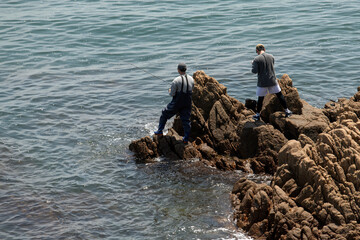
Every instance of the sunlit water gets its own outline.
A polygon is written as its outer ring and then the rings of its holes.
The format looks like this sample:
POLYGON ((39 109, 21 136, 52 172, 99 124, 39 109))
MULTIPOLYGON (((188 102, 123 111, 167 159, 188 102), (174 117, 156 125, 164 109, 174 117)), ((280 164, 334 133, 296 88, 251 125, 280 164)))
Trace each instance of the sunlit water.
MULTIPOLYGON (((355 49, 359 44, 360 5, 356 1, 173 1, 51 0, 47 1, 3 0, 0 4, 0 186, 0 239, 247 239, 246 235, 234 227, 229 194, 234 183, 245 174, 238 172, 224 172, 205 167, 197 161, 169 161, 160 158, 151 163, 136 162, 128 148, 129 142, 154 132, 162 108, 170 101, 166 91, 175 75, 178 62, 187 62, 190 73, 202 69, 228 87, 228 93, 241 101, 255 97, 256 77, 250 73, 251 62, 255 55, 255 44, 262 42, 275 57, 277 76, 289 74, 303 99, 315 106, 322 107, 328 100, 352 96, 360 84, 358 68, 360 61, 355 49)), ((266 177, 249 175, 255 181, 269 181, 266 177)))

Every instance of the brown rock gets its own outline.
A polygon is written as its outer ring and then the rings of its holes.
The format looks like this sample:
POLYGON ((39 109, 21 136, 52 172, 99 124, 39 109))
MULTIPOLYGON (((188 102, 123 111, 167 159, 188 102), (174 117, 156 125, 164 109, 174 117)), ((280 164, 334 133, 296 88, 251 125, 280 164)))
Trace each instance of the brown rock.
MULTIPOLYGON (((325 106, 323 110, 325 115, 329 118, 331 122, 339 121, 343 112, 351 112, 356 114, 357 118, 359 118, 360 116, 360 87, 358 87, 358 91, 354 96, 349 99, 343 98, 339 98, 338 101, 339 102, 331 101, 325 104, 325 106)), ((350 118, 354 120, 354 116, 350 114, 350 118)), ((343 115, 342 118, 344 117, 343 115)))
POLYGON ((284 113, 277 112, 270 115, 270 123, 280 130, 287 138, 292 139, 297 139, 300 134, 304 134, 314 141, 316 140, 317 136, 321 133, 327 128, 330 123, 328 118, 325 115, 322 110, 317 108, 313 107, 304 101, 302 101, 303 105, 302 113, 301 115, 295 114, 287 118, 284 117, 284 113))
MULTIPOLYGON (((219 83, 213 78, 208 76, 202 71, 198 71, 193 75, 196 83, 193 92, 193 102, 191 118, 191 129, 190 142, 198 141, 205 144, 212 149, 211 153, 198 143, 194 144, 195 149, 188 147, 185 148, 181 141, 181 136, 183 132, 181 120, 176 116, 173 127, 166 136, 160 138, 154 137, 157 153, 152 156, 162 155, 168 158, 176 159, 185 157, 187 158, 198 157, 212 166, 222 169, 239 169, 257 173, 264 172, 273 174, 276 170, 278 150, 288 141, 279 130, 274 129, 272 125, 265 125, 260 121, 254 123, 250 116, 254 114, 253 110, 246 109, 245 105, 234 98, 227 95, 226 87, 219 83)), ((291 79, 285 74, 280 81, 285 94, 297 94, 296 89, 292 85, 291 79)), ((301 112, 301 104, 298 105, 297 98, 293 100, 293 107, 299 112, 301 112)), ((153 155, 138 153, 138 157, 144 157, 149 158, 153 155)), ((133 147, 134 152, 138 149, 133 147)))
MULTIPOLYGON (((286 74, 284 74, 280 80, 278 78, 278 82, 281 88, 283 94, 287 103, 289 109, 295 114, 297 114, 301 115, 302 113, 303 103, 301 100, 296 88, 294 87, 293 86, 292 79, 286 74)), ((263 107, 261 113, 261 117, 265 122, 269 122, 270 119, 270 115, 276 112, 280 111, 284 116, 284 110, 275 94, 268 94, 265 98, 263 103, 263 107)))
POLYGON ((238 130, 241 141, 239 146, 240 154, 241 158, 251 158, 251 167, 255 173, 259 173, 263 172, 270 173, 274 173, 276 169, 278 152, 281 148, 287 141, 283 134, 272 126, 265 124, 261 122, 246 122, 242 128, 238 130))
POLYGON ((245 107, 252 110, 252 111, 256 112, 257 102, 256 100, 248 99, 246 99, 245 102, 245 107))
POLYGON ((210 111, 217 100, 218 101, 221 97, 221 95, 226 94, 226 87, 219 83, 213 78, 206 75, 204 71, 196 71, 193 75, 196 84, 193 90, 193 102, 195 106, 199 109, 201 114, 206 121, 208 119, 210 111))
POLYGON ((136 157, 139 159, 146 160, 150 160, 156 157, 158 157, 157 145, 156 144, 150 137, 147 136, 138 140, 132 141, 130 145, 129 144, 129 149, 134 152, 136 157))
POLYGON ((266 224, 265 232, 250 231, 253 237, 265 237, 269 239, 356 239, 360 230, 359 184, 360 180, 360 149, 359 132, 360 126, 349 118, 346 122, 346 126, 339 123, 330 124, 318 137, 315 143, 304 135, 300 136, 301 141, 293 140, 288 141, 281 149, 278 156, 278 167, 267 194, 269 198, 265 201, 258 201, 260 193, 264 188, 263 184, 255 184, 246 179, 237 185, 237 189, 243 186, 242 190, 233 191, 232 200, 233 204, 246 201, 247 205, 241 204, 235 206, 235 216, 238 226, 246 230, 258 228, 266 224), (258 208, 268 215, 259 217, 248 209, 253 202, 259 203, 258 208))
POLYGON ((170 159, 186 159, 199 158, 201 155, 192 144, 184 144, 182 141, 182 136, 178 135, 176 131, 172 129, 169 129, 167 136, 163 136, 159 137, 157 135, 154 139, 158 146, 159 152, 166 157, 170 159))

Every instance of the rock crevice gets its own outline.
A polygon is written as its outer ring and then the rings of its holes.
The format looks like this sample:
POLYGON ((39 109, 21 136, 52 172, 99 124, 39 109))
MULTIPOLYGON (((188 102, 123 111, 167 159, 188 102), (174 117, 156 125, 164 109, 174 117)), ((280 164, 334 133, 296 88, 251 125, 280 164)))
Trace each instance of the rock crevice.
POLYGON ((270 95, 266 96, 260 121, 251 120, 257 102, 248 99, 245 105, 227 94, 227 88, 202 71, 196 71, 193 76, 196 84, 193 93, 193 102, 191 118, 191 136, 189 145, 181 142, 182 128, 180 119, 176 117, 173 125, 166 136, 148 136, 132 142, 129 147, 137 159, 148 160, 161 156, 173 159, 187 159, 196 158, 208 165, 224 170, 232 170, 236 169, 256 173, 268 173, 274 175, 270 184, 259 184, 245 178, 241 179, 234 185, 231 195, 234 211, 234 219, 238 227, 243 229, 256 239, 360 239, 360 120, 360 87, 355 95, 349 99, 340 98, 337 102, 331 101, 322 109, 314 107, 301 99, 289 76, 285 74, 278 81, 289 107, 295 114, 286 119, 276 96, 270 95))

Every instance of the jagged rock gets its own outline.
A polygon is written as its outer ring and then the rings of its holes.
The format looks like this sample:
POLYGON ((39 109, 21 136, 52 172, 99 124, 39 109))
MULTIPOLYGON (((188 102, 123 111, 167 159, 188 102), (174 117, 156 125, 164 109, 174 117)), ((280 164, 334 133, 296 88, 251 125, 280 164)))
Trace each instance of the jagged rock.
POLYGON ((255 122, 246 122, 240 133, 240 137, 242 140, 240 147, 241 153, 241 157, 245 158, 249 158, 261 155, 265 151, 273 151, 278 152, 284 144, 288 141, 282 133, 271 125, 255 122))
POLYGON ((150 160, 159 156, 158 153, 157 148, 157 144, 148 136, 147 136, 137 140, 133 141, 129 146, 129 149, 133 152, 134 152, 136 157, 140 159, 146 160, 150 160))
POLYGON ((185 144, 182 142, 182 138, 177 132, 172 129, 169 129, 168 134, 165 136, 154 136, 154 142, 157 144, 159 151, 160 154, 170 159, 185 159, 200 158, 201 155, 199 151, 191 144, 185 144))
POLYGON ((360 145, 360 125, 358 120, 347 119, 344 124, 333 122, 324 132, 319 134, 316 142, 304 135, 299 135, 299 140, 290 140, 281 149, 278 156, 278 167, 270 186, 255 183, 249 180, 241 179, 234 187, 232 194, 232 200, 235 210, 235 217, 238 226, 249 232, 254 238, 273 239, 358 239, 360 230, 360 145), (253 209, 256 208, 261 210, 262 214, 256 213, 253 209))
POLYGON ((198 108, 201 114, 206 121, 208 119, 210 112, 216 102, 220 100, 222 94, 226 94, 227 90, 225 86, 221 84, 215 79, 207 75, 206 75, 204 71, 198 71, 193 74, 193 77, 196 83, 193 92, 193 101, 194 105, 198 108))
POLYGON ((182 123, 179 117, 175 118, 173 127, 166 136, 160 138, 154 137, 155 148, 149 149, 152 154, 144 154, 147 145, 137 141, 141 146, 136 147, 132 146, 133 151, 141 151, 135 155, 140 158, 148 158, 161 155, 172 159, 184 157, 188 158, 197 157, 211 165, 221 169, 239 169, 257 173, 264 172, 273 174, 276 170, 278 150, 287 142, 286 136, 290 138, 297 138, 302 132, 314 139, 327 126, 326 117, 321 111, 308 111, 308 109, 316 109, 307 104, 303 110, 303 104, 288 75, 284 75, 279 82, 292 110, 296 113, 306 113, 286 120, 275 112, 280 105, 274 103, 278 98, 269 97, 270 100, 266 103, 263 111, 267 117, 271 117, 274 127, 261 121, 255 122, 250 117, 255 113, 236 99, 228 95, 226 87, 207 75, 202 71, 196 71, 193 76, 196 84, 193 90, 193 103, 191 117, 191 129, 190 142, 199 141, 191 149, 185 151, 179 135, 183 135, 182 123), (207 149, 212 148, 211 155, 200 142, 206 144, 207 149), (320 122, 321 117, 326 120, 320 122), (317 126, 311 126, 316 122, 317 126))
POLYGON ((285 118, 284 110, 279 101, 275 95, 267 95, 264 100, 264 104, 261 116, 264 121, 268 122, 278 129, 289 139, 297 139, 300 134, 305 134, 313 140, 316 140, 317 136, 325 130, 330 123, 328 117, 324 114, 322 110, 312 106, 300 98, 297 90, 293 86, 291 78, 285 73, 280 80, 278 80, 287 103, 289 109, 293 111, 294 114, 289 118, 285 118))
POLYGON ((248 99, 246 99, 245 102, 245 107, 254 111, 255 112, 256 112, 257 102, 256 100, 248 99))
POLYGON ((326 129, 330 123, 329 119, 326 116, 321 109, 319 109, 310 105, 305 101, 302 100, 302 104, 303 106, 301 115, 295 114, 288 118, 285 118, 283 112, 276 112, 270 115, 270 123, 275 127, 281 131, 289 139, 297 139, 300 134, 304 134, 310 138, 315 141, 318 135, 326 129))
MULTIPOLYGON (((282 79, 277 79, 288 106, 288 107, 294 114, 301 115, 303 110, 302 111, 303 105, 303 101, 301 100, 297 90, 293 85, 292 79, 285 73, 281 78, 282 79)), ((270 115, 276 112, 280 111, 284 116, 284 110, 275 94, 269 94, 264 98, 263 107, 261 113, 261 117, 265 122, 269 122, 270 118, 270 115)))
POLYGON ((252 168, 255 173, 259 173, 264 172, 273 174, 276 169, 278 152, 281 148, 287 141, 285 137, 281 132, 270 125, 262 123, 263 122, 246 122, 242 128, 239 134, 241 140, 240 149, 240 154, 243 159, 251 158, 251 164, 252 168))
POLYGON ((246 179, 240 179, 234 186, 231 197, 235 211, 234 216, 237 226, 242 228, 255 238, 260 239, 359 239, 360 225, 360 90, 350 99, 340 99, 336 102, 328 102, 323 109, 315 108, 299 98, 298 92, 292 85, 292 80, 285 74, 279 81, 285 97, 294 115, 285 119, 283 111, 275 96, 267 96, 262 113, 265 121, 253 121, 251 117, 254 113, 251 109, 228 95, 225 87, 201 71, 194 73, 195 87, 193 93, 191 143, 187 144, 182 143, 182 127, 179 119, 175 118, 174 124, 166 136, 145 137, 132 142, 129 147, 136 157, 147 160, 163 155, 168 158, 181 159, 197 158, 207 165, 224 170, 240 169, 244 171, 257 173, 264 172, 274 174, 271 184, 258 184, 246 179))
POLYGON ((192 144, 192 148, 188 147, 184 148, 179 135, 183 134, 181 119, 176 117, 172 128, 167 135, 162 138, 155 138, 154 145, 147 138, 147 143, 140 141, 133 143, 131 149, 136 152, 136 157, 147 159, 161 155, 170 158, 190 158, 195 157, 221 169, 250 169, 244 166, 251 166, 251 171, 256 173, 265 172, 273 174, 276 170, 279 149, 290 139, 298 139, 301 134, 305 135, 312 141, 316 141, 318 135, 328 128, 330 122, 327 116, 335 116, 344 124, 356 121, 358 116, 352 109, 357 106, 360 94, 356 94, 346 105, 348 111, 343 110, 344 106, 340 106, 335 109, 330 109, 326 112, 311 106, 301 99, 289 76, 285 74, 282 78, 278 80, 290 108, 295 114, 289 118, 284 118, 284 114, 278 101, 274 95, 268 95, 262 113, 270 124, 266 124, 262 121, 254 122, 251 118, 254 112, 236 99, 228 95, 226 87, 207 75, 202 71, 196 71, 193 76, 196 84, 193 90, 193 103, 191 117, 191 131, 190 142, 194 143, 196 139, 213 150, 211 158, 200 144, 192 144), (136 148, 134 144, 140 144, 136 148))
POLYGON ((331 122, 333 122, 338 121, 342 114, 348 112, 346 113, 351 112, 356 114, 357 118, 359 118, 360 116, 360 85, 357 90, 359 91, 354 95, 354 96, 349 99, 341 98, 338 99, 338 102, 331 101, 325 104, 325 106, 323 110, 325 115, 329 118, 331 122))

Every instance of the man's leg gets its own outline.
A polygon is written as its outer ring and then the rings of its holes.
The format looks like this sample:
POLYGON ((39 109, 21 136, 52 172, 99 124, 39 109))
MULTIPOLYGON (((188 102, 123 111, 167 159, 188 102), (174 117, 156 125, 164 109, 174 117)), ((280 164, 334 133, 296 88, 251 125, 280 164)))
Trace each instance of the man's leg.
POLYGON ((165 109, 162 110, 162 113, 159 122, 158 130, 154 132, 157 135, 162 135, 163 131, 163 130, 165 127, 167 120, 174 116, 177 112, 175 108, 175 104, 172 102, 170 102, 165 109))
POLYGON ((285 99, 281 91, 277 93, 276 94, 276 95, 279 100, 281 104, 284 109, 287 109, 287 104, 285 99))
POLYGON ((257 108, 257 113, 260 113, 262 109, 263 104, 264 96, 260 96, 258 97, 257 108))
POLYGON ((290 117, 288 116, 292 115, 292 112, 288 109, 286 101, 282 93, 281 94, 281 90, 280 92, 276 93, 276 95, 285 111, 286 117, 290 117))
POLYGON ((191 114, 191 108, 185 108, 180 111, 180 118, 182 121, 183 128, 184 132, 184 136, 183 139, 184 143, 187 143, 189 139, 190 132, 191 126, 190 118, 191 114))
POLYGON ((256 115, 253 116, 253 119, 257 121, 260 120, 260 113, 262 108, 264 97, 265 96, 260 96, 258 97, 257 108, 256 115))

